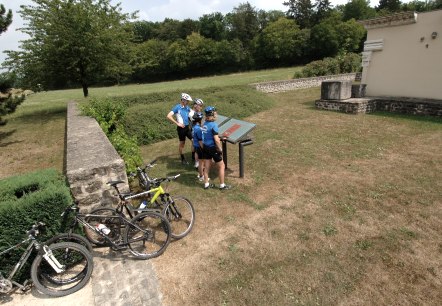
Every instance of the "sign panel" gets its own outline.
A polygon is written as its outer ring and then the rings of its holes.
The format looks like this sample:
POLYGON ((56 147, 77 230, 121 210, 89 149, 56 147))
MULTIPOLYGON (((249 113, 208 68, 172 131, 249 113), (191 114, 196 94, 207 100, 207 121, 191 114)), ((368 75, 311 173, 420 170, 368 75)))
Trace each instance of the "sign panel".
POLYGON ((225 116, 219 115, 217 114, 215 122, 217 123, 219 127, 224 124, 224 123, 230 119, 230 118, 225 116))
POLYGON ((248 135, 256 126, 256 124, 250 123, 245 121, 234 119, 230 119, 221 126, 219 128, 219 138, 226 138, 227 141, 234 144, 249 137, 248 135))

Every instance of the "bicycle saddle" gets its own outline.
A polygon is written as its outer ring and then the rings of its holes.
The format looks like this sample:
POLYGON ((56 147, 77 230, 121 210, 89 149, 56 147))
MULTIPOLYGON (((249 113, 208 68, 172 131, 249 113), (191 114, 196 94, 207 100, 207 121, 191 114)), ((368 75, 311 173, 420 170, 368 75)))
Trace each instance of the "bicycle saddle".
POLYGON ((124 183, 125 183, 125 182, 121 180, 116 180, 118 181, 110 181, 106 183, 110 185, 113 187, 114 187, 119 184, 124 183))

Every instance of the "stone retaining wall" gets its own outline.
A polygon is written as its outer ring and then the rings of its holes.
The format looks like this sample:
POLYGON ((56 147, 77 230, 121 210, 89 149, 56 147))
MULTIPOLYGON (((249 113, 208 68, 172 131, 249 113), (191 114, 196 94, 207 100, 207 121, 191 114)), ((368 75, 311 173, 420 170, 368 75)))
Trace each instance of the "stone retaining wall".
POLYGON ((353 114, 366 113, 370 113, 376 111, 385 111, 397 113, 417 115, 426 115, 442 117, 442 100, 423 99, 400 97, 368 97, 364 98, 353 98, 345 100, 318 100, 315 102, 315 106, 320 109, 331 110, 353 114))
POLYGON ((350 73, 348 74, 332 75, 316 77, 308 78, 303 78, 290 80, 259 83, 249 84, 257 89, 256 90, 268 93, 281 92, 299 89, 321 86, 322 81, 352 81, 357 80, 360 74, 354 73, 350 73))
POLYGON ((82 209, 88 211, 98 206, 109 206, 118 201, 118 198, 114 196, 110 186, 106 185, 109 180, 122 180, 127 183, 122 185, 120 190, 125 191, 129 190, 124 162, 118 154, 94 118, 80 116, 76 102, 68 102, 67 114, 66 143, 66 175, 73 195, 82 209))

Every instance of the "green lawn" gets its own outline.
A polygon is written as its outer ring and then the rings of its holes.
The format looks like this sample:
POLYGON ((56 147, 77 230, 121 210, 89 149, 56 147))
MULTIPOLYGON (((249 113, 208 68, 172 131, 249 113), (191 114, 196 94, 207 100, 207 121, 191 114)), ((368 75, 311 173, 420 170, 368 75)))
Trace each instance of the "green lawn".
MULTIPOLYGON (((228 144, 229 164, 226 181, 235 187, 227 192, 203 189, 191 167, 183 168, 179 163, 177 140, 173 139, 142 147, 142 155, 146 162, 158 157, 158 166, 152 170, 152 176, 162 176, 181 173, 180 180, 169 185, 168 192, 187 196, 194 204, 196 211, 195 227, 188 237, 172 243, 162 256, 152 260, 160 280, 165 305, 367 305, 437 305, 442 298, 441 284, 442 228, 442 119, 378 113, 367 115, 352 115, 315 109, 314 102, 320 95, 320 88, 265 95, 272 104, 272 108, 247 117, 247 121, 258 124, 254 133, 254 144, 245 148, 245 179, 239 179, 237 147, 228 144)), ((29 98, 0 130, 0 145, 1 177, 45 167, 63 168, 65 102, 71 99, 81 99, 81 89, 37 94, 29 98)), ((145 92, 176 89, 177 93, 205 86, 212 86, 212 77, 176 82, 91 89, 91 96, 120 95, 138 90, 145 92)), ((217 77, 216 86, 253 82, 268 73, 274 80, 292 72, 283 70, 217 77)), ((215 171, 211 181, 218 183, 215 171)))

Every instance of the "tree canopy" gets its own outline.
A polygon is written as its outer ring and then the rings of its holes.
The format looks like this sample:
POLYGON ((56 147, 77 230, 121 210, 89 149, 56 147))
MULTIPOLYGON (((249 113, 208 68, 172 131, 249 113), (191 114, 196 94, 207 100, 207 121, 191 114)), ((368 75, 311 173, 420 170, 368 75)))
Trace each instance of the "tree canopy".
POLYGON ((33 0, 35 5, 22 6, 19 13, 27 23, 22 31, 31 36, 20 45, 23 51, 9 53, 16 70, 21 71, 25 83, 37 82, 48 88, 53 88, 70 86, 76 83, 80 83, 83 89, 84 96, 88 96, 88 87, 98 81, 107 80, 118 83, 126 75, 131 74, 131 68, 127 61, 128 55, 128 48, 133 36, 132 30, 127 26, 130 16, 122 13, 119 5, 111 5, 110 0, 56 0, 52 1, 42 0, 33 0))
POLYGON ((6 31, 8 27, 12 22, 12 16, 13 18, 12 10, 9 9, 7 12, 3 4, 0 4, 0 34, 6 31))
MULTIPOLYGON (((33 0, 33 5, 22 6, 20 13, 27 24, 20 30, 29 35, 30 39, 23 41, 20 47, 22 51, 7 51, 7 61, 2 66, 10 69, 22 87, 31 88, 40 83, 44 89, 57 89, 81 86, 86 97, 89 85, 110 85, 122 82, 150 82, 254 69, 285 66, 299 64, 347 53, 362 51, 365 29, 354 20, 366 19, 387 14, 397 9, 422 11, 431 9, 442 8, 442 0, 415 1, 404 4, 397 0, 383 0, 375 10, 368 0, 350 0, 344 5, 332 6, 329 0, 287 0, 283 3, 287 8, 286 12, 276 10, 268 11, 256 9, 249 2, 241 3, 225 15, 219 12, 204 15, 196 20, 189 19, 181 20, 166 18, 160 22, 134 20, 135 14, 123 14, 119 4, 112 6, 113 0, 33 0)), ((1 24, 10 19, 2 7, 1 24)))

